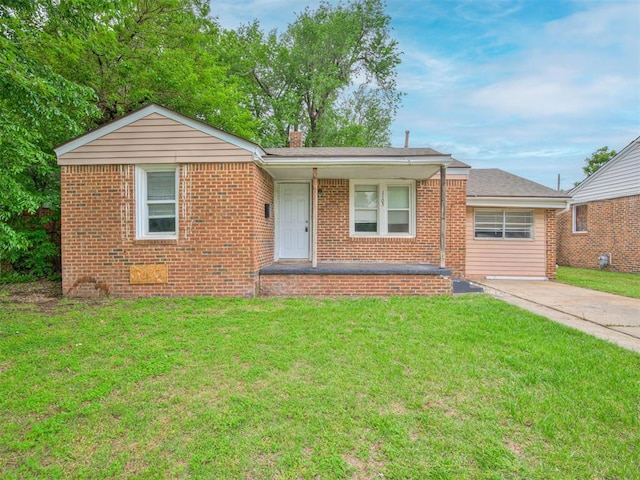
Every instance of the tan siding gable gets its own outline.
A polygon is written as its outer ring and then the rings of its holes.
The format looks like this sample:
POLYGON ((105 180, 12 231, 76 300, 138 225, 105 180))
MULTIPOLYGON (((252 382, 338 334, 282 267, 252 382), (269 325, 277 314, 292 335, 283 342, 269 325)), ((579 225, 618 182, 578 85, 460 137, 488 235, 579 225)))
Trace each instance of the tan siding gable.
POLYGON ((474 239, 474 208, 467 208, 466 245, 466 275, 471 278, 483 278, 489 276, 529 277, 546 277, 546 256, 545 211, 537 208, 534 213, 534 240, 526 240, 474 239))
POLYGON ((251 153, 243 149, 159 114, 153 113, 62 155, 59 160, 60 164, 121 164, 207 162, 227 162, 231 161, 248 162, 253 160, 251 153))

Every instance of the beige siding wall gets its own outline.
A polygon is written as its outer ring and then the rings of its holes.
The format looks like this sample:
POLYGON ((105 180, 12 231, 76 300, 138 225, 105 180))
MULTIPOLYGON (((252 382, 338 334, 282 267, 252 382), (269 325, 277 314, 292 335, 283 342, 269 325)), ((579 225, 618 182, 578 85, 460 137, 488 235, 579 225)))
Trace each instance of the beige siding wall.
POLYGON ((467 207, 466 236, 466 273, 468 278, 484 278, 488 276, 529 277, 546 277, 546 258, 545 211, 537 208, 534 212, 535 223, 533 240, 514 240, 484 239, 478 240, 474 238, 474 208, 467 207))
POLYGON ((119 129, 63 155, 59 159, 61 163, 74 164, 118 164, 208 162, 252 161, 252 153, 217 138, 158 114, 154 113, 119 129))

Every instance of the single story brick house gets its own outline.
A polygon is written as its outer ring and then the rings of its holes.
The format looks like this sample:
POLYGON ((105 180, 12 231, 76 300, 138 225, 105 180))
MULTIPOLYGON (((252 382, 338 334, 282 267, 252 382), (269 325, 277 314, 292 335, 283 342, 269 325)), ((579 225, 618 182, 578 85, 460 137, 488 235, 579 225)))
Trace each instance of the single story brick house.
POLYGON ((429 148, 302 148, 301 134, 293 132, 290 148, 266 148, 160 106, 154 103, 55 148, 61 170, 62 246, 63 294, 84 297, 106 293, 127 297, 209 295, 251 297, 259 295, 418 295, 451 293, 452 277, 466 277, 469 267, 474 277, 521 272, 516 244, 544 245, 545 255, 535 257, 539 268, 531 271, 531 276, 554 277, 548 264, 555 263, 555 228, 549 210, 565 206, 559 198, 531 201, 530 195, 500 197, 498 183, 489 197, 481 192, 468 206, 467 183, 477 174, 467 165, 429 148), (494 255, 493 262, 515 262, 516 269, 483 268, 481 260, 483 246, 494 255), (495 255, 499 249, 511 255, 495 255))
POLYGON ((558 227, 558 265, 592 269, 602 268, 613 271, 629 273, 640 273, 640 137, 637 137, 607 163, 569 192, 572 198, 570 207, 559 213, 557 221, 558 227))

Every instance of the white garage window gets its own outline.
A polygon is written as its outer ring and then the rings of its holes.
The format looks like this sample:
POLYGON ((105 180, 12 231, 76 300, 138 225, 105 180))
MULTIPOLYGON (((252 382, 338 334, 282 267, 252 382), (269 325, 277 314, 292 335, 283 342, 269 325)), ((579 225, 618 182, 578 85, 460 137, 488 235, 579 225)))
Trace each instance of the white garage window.
POLYGON ((533 239, 534 227, 534 214, 532 210, 489 209, 474 209, 474 235, 476 239, 533 239))
POLYGON ((178 234, 178 210, 177 206, 178 190, 177 166, 144 166, 136 168, 136 236, 140 239, 176 239, 178 234))

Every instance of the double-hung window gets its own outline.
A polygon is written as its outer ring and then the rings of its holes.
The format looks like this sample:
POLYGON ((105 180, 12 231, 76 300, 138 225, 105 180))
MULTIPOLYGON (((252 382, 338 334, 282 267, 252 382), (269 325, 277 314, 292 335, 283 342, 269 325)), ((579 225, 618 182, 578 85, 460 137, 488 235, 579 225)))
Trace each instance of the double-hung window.
POLYGON ((489 209, 475 209, 474 214, 474 227, 476 239, 533 239, 534 229, 534 214, 532 210, 489 209))
POLYGON ((176 239, 178 232, 178 190, 177 167, 173 166, 145 166, 136 168, 136 228, 137 238, 144 239, 176 239))
POLYGON ((587 233, 587 222, 588 204, 581 204, 579 205, 573 205, 573 233, 587 233))
POLYGON ((415 183, 411 181, 393 181, 365 180, 358 181, 352 180, 350 184, 350 232, 352 236, 415 236, 415 219, 416 215, 415 202, 415 183))

